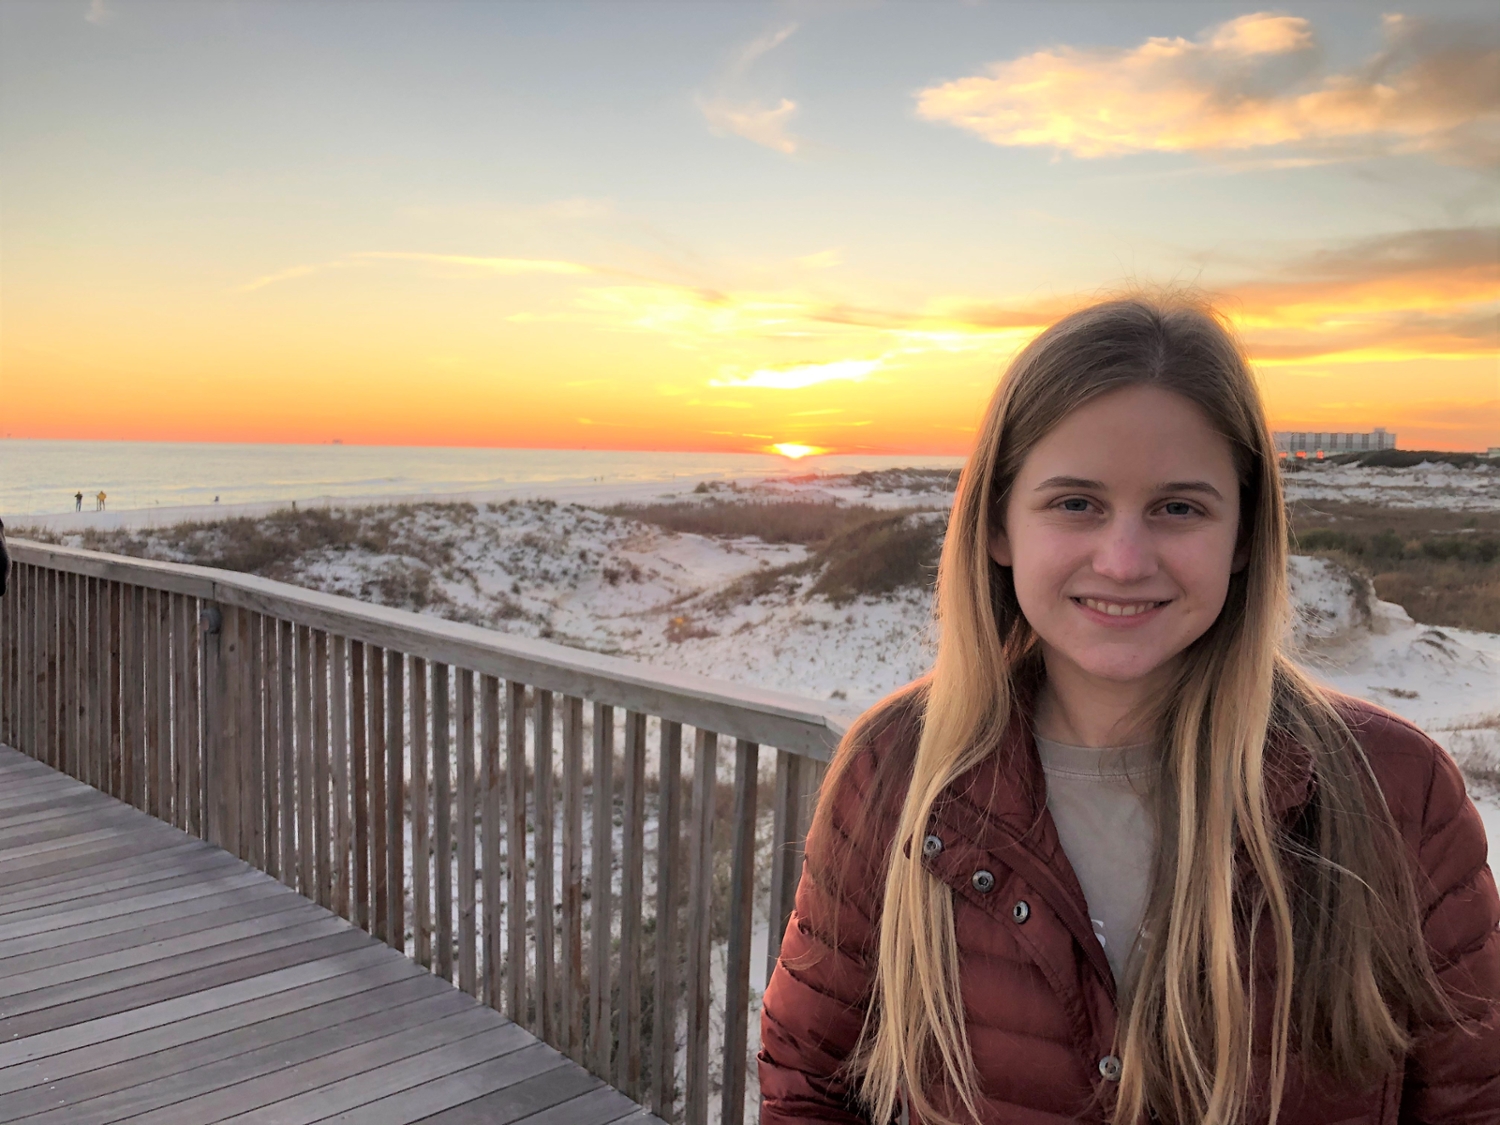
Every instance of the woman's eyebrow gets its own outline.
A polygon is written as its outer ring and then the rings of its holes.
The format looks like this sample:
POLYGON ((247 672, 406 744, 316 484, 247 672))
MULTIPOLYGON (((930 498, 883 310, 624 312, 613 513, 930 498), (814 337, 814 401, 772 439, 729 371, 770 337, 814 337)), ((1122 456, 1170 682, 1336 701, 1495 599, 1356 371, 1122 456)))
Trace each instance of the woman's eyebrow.
MULTIPOLYGON (((1036 486, 1035 492, 1055 488, 1073 488, 1099 490, 1106 490, 1106 485, 1101 481, 1085 478, 1059 475, 1048 478, 1036 486)), ((1219 500, 1223 499, 1221 493, 1207 481, 1173 481, 1162 483, 1155 487, 1154 492, 1195 492, 1205 494, 1219 500)))
POLYGON ((1067 476, 1054 476, 1040 483, 1035 490, 1040 491, 1057 487, 1078 488, 1102 490, 1106 486, 1101 482, 1096 480, 1067 476))
POLYGON ((1160 484, 1156 491, 1161 492, 1195 492, 1207 494, 1218 500, 1223 500, 1222 495, 1216 488, 1206 481, 1177 481, 1160 484))

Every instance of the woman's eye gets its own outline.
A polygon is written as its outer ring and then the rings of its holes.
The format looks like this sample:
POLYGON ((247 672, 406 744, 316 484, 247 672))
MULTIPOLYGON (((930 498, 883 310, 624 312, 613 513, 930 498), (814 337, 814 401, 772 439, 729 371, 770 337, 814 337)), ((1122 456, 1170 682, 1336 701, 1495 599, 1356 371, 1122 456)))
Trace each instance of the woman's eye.
POLYGON ((1192 506, 1185 502, 1174 501, 1166 503, 1162 508, 1168 516, 1185 516, 1193 514, 1194 510, 1192 506))
POLYGON ((1065 511, 1082 513, 1088 511, 1089 505, 1088 501, 1082 498, 1069 498, 1061 501, 1061 506, 1065 511))

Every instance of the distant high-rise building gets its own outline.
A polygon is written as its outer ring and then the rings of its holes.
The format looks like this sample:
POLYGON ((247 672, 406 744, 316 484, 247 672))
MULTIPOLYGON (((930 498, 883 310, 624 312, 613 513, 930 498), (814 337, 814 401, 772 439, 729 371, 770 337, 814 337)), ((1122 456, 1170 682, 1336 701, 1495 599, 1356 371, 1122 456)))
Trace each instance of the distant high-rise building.
POLYGON ((1378 426, 1371 432, 1364 433, 1344 432, 1300 432, 1280 431, 1273 434, 1274 442, 1279 452, 1290 454, 1323 452, 1327 454, 1395 449, 1397 435, 1378 426))

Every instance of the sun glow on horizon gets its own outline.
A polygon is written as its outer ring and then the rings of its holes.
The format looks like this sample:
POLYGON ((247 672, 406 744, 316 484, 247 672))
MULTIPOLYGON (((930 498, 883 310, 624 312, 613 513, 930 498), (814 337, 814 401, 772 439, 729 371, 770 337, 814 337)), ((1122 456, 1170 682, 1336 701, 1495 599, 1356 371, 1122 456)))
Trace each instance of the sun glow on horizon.
POLYGON ((796 443, 778 443, 771 446, 769 450, 792 460, 797 460, 810 455, 815 455, 827 452, 826 448, 796 443))

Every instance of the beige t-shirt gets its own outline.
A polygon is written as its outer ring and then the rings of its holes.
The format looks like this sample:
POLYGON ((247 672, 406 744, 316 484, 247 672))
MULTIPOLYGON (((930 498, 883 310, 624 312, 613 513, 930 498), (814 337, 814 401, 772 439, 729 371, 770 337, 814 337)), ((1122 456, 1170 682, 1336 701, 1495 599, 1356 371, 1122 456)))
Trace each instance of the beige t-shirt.
POLYGON ((1048 806, 1064 849, 1085 894, 1095 934, 1104 950, 1118 984, 1122 979, 1141 927, 1156 844, 1156 831, 1144 799, 1159 769, 1154 747, 1147 745, 1104 749, 1072 746, 1037 737, 1036 744, 1046 780, 1048 806))

